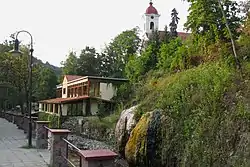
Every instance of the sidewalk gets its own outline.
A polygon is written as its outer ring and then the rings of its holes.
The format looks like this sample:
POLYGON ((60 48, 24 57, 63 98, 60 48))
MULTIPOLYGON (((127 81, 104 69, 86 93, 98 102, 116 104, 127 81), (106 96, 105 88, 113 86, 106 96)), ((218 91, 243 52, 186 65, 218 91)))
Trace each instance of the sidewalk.
MULTIPOLYGON (((16 125, 13 124, 4 119, 0 118, 0 167, 47 167, 49 162, 49 152, 48 150, 44 150, 30 149, 22 148, 20 147, 27 146, 27 142, 26 135, 22 130, 17 129, 16 125)), ((35 144, 35 140, 33 138, 33 145, 35 144)))

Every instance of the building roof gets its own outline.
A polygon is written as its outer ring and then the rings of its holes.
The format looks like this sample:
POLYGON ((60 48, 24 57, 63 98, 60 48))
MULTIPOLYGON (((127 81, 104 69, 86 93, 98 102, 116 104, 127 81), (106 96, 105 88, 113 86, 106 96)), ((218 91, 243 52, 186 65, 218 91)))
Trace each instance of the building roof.
POLYGON ((40 101, 38 102, 41 103, 49 103, 58 104, 70 102, 81 100, 89 98, 89 96, 80 96, 78 97, 64 98, 60 98, 48 99, 40 101))
MULTIPOLYGON (((190 33, 182 32, 178 32, 178 38, 179 36, 182 40, 186 40, 190 35, 190 33)), ((165 34, 165 31, 159 31, 160 40, 161 38, 162 40, 165 34)))
POLYGON ((178 38, 179 36, 182 40, 186 40, 190 35, 190 33, 180 32, 178 32, 178 38))
POLYGON ((75 102, 87 99, 89 98, 99 100, 108 102, 112 102, 111 100, 107 100, 96 97, 84 96, 81 96, 77 97, 64 98, 60 98, 48 99, 39 101, 38 103, 42 103, 55 104, 65 104, 73 102, 75 102))
POLYGON ((75 79, 68 82, 70 83, 84 79, 93 79, 105 81, 105 80, 108 81, 120 81, 125 82, 130 80, 123 78, 114 78, 106 77, 92 76, 82 76, 80 77, 75 79))
POLYGON ((65 75, 66 78, 68 82, 74 80, 78 79, 83 77, 84 76, 72 75, 65 75))
POLYGON ((150 5, 146 10, 146 14, 154 14, 158 15, 158 12, 156 8, 154 7, 152 2, 150 2, 149 5, 150 5))

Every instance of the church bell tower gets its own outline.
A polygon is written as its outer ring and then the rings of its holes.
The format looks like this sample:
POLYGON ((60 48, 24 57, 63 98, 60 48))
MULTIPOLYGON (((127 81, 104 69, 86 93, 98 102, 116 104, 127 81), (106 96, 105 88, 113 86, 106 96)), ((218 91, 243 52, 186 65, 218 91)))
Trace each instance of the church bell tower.
POLYGON ((147 35, 149 35, 154 31, 158 30, 159 26, 159 19, 160 15, 159 15, 157 10, 153 5, 153 4, 152 0, 151 0, 149 4, 149 6, 146 11, 145 16, 144 30, 147 35))

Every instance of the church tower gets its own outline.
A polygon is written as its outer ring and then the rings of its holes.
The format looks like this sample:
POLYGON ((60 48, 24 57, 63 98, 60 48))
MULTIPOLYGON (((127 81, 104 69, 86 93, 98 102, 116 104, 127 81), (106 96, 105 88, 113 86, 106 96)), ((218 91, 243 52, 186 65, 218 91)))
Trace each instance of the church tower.
POLYGON ((154 7, 153 6, 152 0, 151 1, 149 4, 149 6, 146 11, 145 16, 144 30, 147 35, 149 35, 153 32, 152 31, 158 30, 159 26, 159 19, 160 15, 158 13, 157 9, 154 7))

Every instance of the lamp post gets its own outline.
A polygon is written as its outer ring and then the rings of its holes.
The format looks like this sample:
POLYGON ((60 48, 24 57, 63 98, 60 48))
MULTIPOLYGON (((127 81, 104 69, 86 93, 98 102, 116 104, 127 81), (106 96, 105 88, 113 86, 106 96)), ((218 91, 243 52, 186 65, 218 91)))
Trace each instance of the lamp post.
POLYGON ((21 56, 22 54, 19 49, 19 44, 18 35, 21 33, 27 33, 30 37, 31 38, 29 59, 28 64, 28 105, 27 103, 28 107, 29 121, 28 126, 29 124, 28 133, 28 146, 31 147, 32 147, 32 122, 31 118, 32 102, 32 67, 33 51, 34 51, 33 46, 33 38, 31 34, 27 31, 23 30, 22 31, 18 31, 16 34, 14 48, 12 51, 10 51, 13 56, 21 56))

